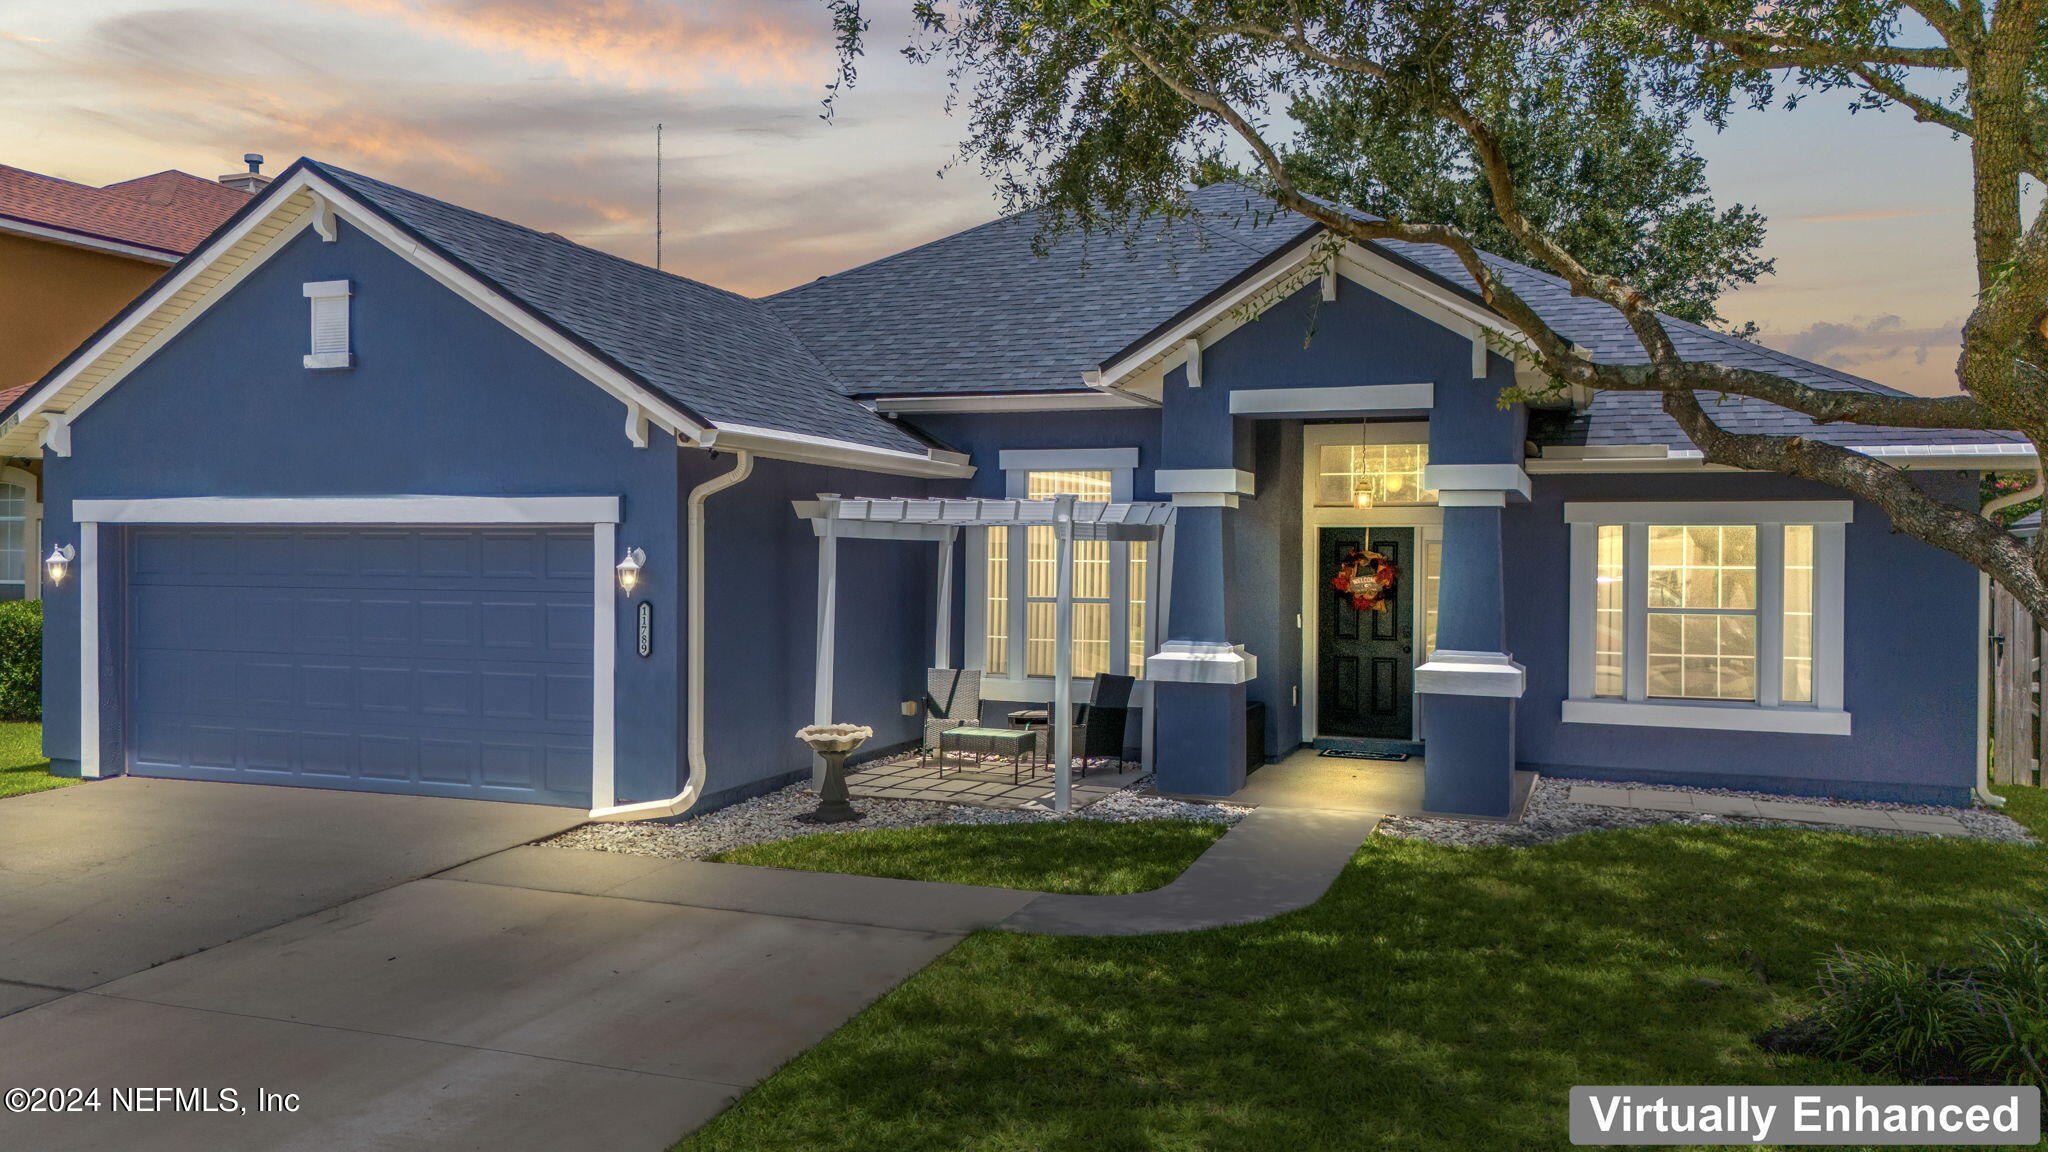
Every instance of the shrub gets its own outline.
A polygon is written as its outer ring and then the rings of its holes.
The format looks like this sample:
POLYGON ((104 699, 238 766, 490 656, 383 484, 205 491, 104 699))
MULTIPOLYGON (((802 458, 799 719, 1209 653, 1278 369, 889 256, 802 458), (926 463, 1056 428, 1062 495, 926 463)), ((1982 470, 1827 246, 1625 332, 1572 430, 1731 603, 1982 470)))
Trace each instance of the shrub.
POLYGON ((0 602, 0 721, 32 721, 40 719, 42 706, 42 603, 38 600, 0 602))
POLYGON ((1823 965, 1818 984, 1819 1005, 1813 1014, 1765 1033, 1758 1042, 1774 1050, 1803 1052, 1853 1063, 1867 1071, 1906 1081, 1941 1082, 1969 1080, 2048 1087, 2048 918, 2034 918, 1987 937, 1977 946, 1974 965, 1957 968, 1931 967, 1893 954, 1841 951, 1823 965))

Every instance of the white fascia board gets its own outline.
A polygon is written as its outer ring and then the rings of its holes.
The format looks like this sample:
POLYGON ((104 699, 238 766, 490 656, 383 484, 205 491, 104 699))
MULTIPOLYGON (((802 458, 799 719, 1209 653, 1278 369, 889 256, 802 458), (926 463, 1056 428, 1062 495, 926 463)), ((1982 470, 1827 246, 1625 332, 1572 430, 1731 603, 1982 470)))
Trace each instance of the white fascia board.
POLYGON ((1235 389, 1229 393, 1229 411, 1234 415, 1305 415, 1370 411, 1412 411, 1433 408, 1433 382, 1418 383, 1268 389, 1235 389))
POLYGON ((1443 492, 1497 492, 1514 494, 1524 501, 1531 496, 1531 482, 1524 468, 1514 464, 1429 464, 1424 467, 1422 481, 1424 488, 1443 492))
POLYGON ((1176 496, 1187 494, 1228 494, 1250 496, 1255 494, 1255 477, 1252 472, 1231 468, 1212 468, 1208 469, 1161 469, 1154 472, 1154 489, 1161 493, 1176 496))
POLYGON ((1853 502, 1848 500, 1817 500, 1809 501, 1599 501, 1567 502, 1564 506, 1565 523, 1613 524, 1618 523, 1653 523, 1663 525, 1756 524, 1845 524, 1853 521, 1853 502))
MULTIPOLYGON (((402 256, 443 285, 529 339, 560 362, 625 403, 641 405, 652 420, 684 439, 693 439, 706 431, 661 397, 633 381, 379 217, 332 184, 303 169, 282 185, 274 185, 261 194, 279 206, 302 190, 326 202, 331 212, 402 256)), ((159 282, 129 316, 127 322, 104 333, 62 372, 46 381, 15 413, 20 420, 27 420, 163 305, 268 220, 271 213, 252 213, 233 230, 217 236, 176 275, 159 282)), ((65 411, 74 417, 90 406, 249 273, 303 230, 314 226, 319 214, 309 212, 298 228, 287 228, 157 335, 65 411)))
POLYGON ((1772 733, 1847 736, 1851 734, 1851 716, 1847 711, 1791 707, 1769 708, 1701 702, 1666 702, 1566 699, 1562 704, 1562 721, 1576 723, 1772 733))
POLYGON ((72 502, 72 520, 83 523, 186 524, 553 524, 616 523, 620 520, 620 497, 611 496, 480 497, 476 496, 405 495, 384 497, 305 497, 269 498, 200 497, 126 499, 80 499, 72 502))
POLYGON ((936 395, 880 397, 865 402, 881 413, 991 413, 1077 411, 1150 408, 1155 406, 1124 393, 1091 390, 1084 392, 1058 392, 940 396, 936 395))
POLYGON ((701 448, 724 451, 747 451, 766 458, 914 477, 967 478, 976 473, 965 454, 935 450, 924 454, 871 447, 833 439, 739 424, 719 424, 691 441, 701 448))
MULTIPOLYGON (((1673 472, 1735 472, 1744 470, 1730 466, 1706 463, 1698 449, 1670 448, 1664 445, 1615 445, 1607 446, 1550 446, 1543 449, 1543 456, 1525 461, 1525 468, 1533 474, 1656 473, 1673 472)), ((1962 445, 1922 444, 1894 445, 1850 445, 1849 450, 1884 461, 1903 470, 2023 470, 2035 467, 2038 459, 2032 445, 2020 443, 1962 445)))
MULTIPOLYGON (((1212 324, 1275 283, 1299 272, 1302 265, 1312 257, 1322 234, 1316 233, 1290 249, 1277 259, 1264 275, 1252 278, 1225 293, 1171 328, 1157 334, 1134 350, 1103 366, 1099 372, 1089 377, 1090 387, 1108 388, 1148 367, 1155 361, 1176 353, 1189 338, 1205 331, 1212 324)), ((1205 345, 1214 343, 1215 336, 1202 340, 1205 345)))
MULTIPOLYGON (((628 405, 639 405, 653 422, 681 438, 695 439, 707 430, 677 410, 672 402, 634 381, 532 315, 364 207, 338 187, 303 169, 294 182, 303 180, 307 188, 326 201, 332 213, 401 255, 434 279, 516 331, 569 368, 628 405)), ((309 214, 306 227, 314 226, 318 213, 309 214)), ((281 246, 289 234, 281 234, 273 243, 281 246)))
POLYGON ((999 468, 1004 471, 1114 470, 1138 468, 1139 448, 1121 448, 1024 450, 1001 450, 998 455, 999 468))
POLYGON ((174 264, 181 258, 179 254, 159 249, 69 231, 5 217, 0 217, 0 231, 83 249, 113 254, 165 266, 174 264))

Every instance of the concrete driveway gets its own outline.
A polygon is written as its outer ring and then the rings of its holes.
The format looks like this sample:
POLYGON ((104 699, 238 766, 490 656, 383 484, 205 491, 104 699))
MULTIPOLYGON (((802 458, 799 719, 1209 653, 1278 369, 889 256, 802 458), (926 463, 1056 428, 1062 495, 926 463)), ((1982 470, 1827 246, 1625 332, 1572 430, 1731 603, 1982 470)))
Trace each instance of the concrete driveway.
POLYGON ((120 778, 0 800, 0 1014, 62 991, 88 988, 579 824, 585 819, 579 811, 528 805, 252 785, 120 778))
MULTIPOLYGON (((639 1149, 659 1152, 979 926, 1001 921, 1032 894, 785 872, 545 848, 514 848, 435 877, 404 882, 161 965, 0 1016, 0 1086, 99 1088, 99 1111, 0 1114, 0 1149, 490 1149, 494 1152, 639 1149), (115 1088, 211 1089, 214 1111, 115 1111, 115 1088), (264 1110, 264 1093, 296 1096, 294 1111, 264 1110)), ((182 890, 174 872, 122 877, 123 908, 139 907, 150 890, 182 890)), ((218 919, 216 900, 188 906, 215 933, 234 930, 218 919)), ((151 940, 172 935, 162 917, 151 940)), ((310 857, 334 860, 333 843, 310 857)))

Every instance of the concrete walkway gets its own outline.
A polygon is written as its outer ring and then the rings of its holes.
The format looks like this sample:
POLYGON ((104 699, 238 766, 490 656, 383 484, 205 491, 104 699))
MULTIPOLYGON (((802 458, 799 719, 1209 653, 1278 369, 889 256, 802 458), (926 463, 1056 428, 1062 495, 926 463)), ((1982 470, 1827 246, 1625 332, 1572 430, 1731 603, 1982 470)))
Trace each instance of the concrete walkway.
POLYGON ((1170 884, 1146 893, 1099 896, 1041 894, 996 926, 1006 931, 1059 935, 1137 935, 1188 931, 1261 921, 1312 904, 1322 896, 1382 818, 1376 813, 1263 807, 1248 815, 1170 884))

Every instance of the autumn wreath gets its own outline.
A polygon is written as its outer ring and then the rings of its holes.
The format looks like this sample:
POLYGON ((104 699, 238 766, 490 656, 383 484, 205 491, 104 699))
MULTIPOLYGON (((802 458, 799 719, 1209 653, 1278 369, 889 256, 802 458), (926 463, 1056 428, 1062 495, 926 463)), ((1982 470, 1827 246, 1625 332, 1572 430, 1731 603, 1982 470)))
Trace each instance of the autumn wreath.
POLYGON ((1330 581, 1331 587, 1355 609, 1361 611, 1387 612, 1390 608, 1399 570, 1385 555, 1371 551, 1352 551, 1345 556, 1330 581))

